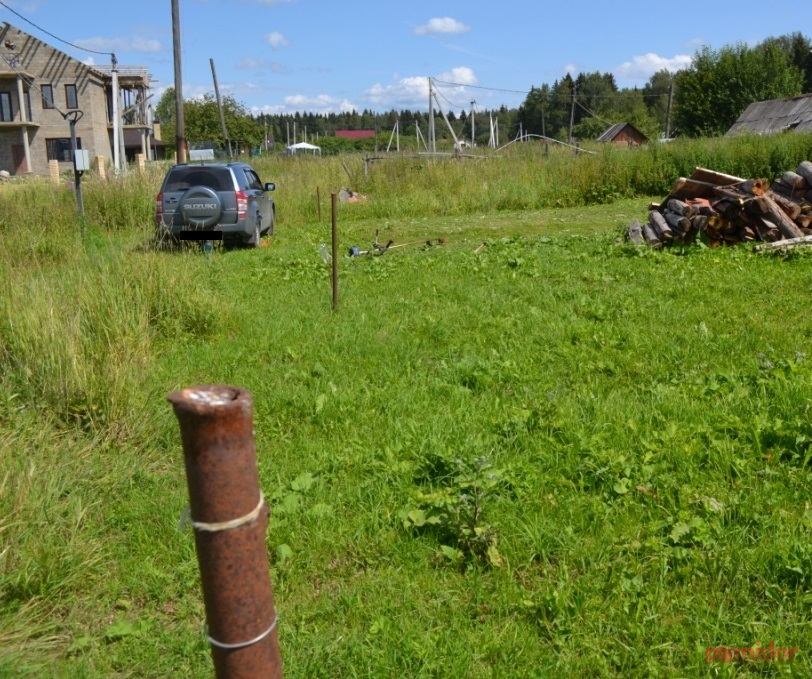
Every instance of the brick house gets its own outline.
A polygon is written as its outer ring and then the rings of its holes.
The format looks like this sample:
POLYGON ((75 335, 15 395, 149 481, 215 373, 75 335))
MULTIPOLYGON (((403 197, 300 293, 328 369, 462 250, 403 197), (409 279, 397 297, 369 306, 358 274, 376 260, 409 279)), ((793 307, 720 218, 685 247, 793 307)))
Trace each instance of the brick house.
MULTIPOLYGON (((75 124, 77 147, 86 151, 91 159, 102 157, 107 162, 113 161, 113 67, 85 64, 5 22, 0 25, 0 154, 0 169, 16 174, 48 175, 51 160, 58 161, 60 173, 72 169, 70 126, 68 116, 82 115, 75 124)), ((149 96, 150 76, 145 67, 117 66, 121 122, 120 159, 124 162, 124 134, 131 136, 134 131, 141 139, 144 156, 152 159, 150 131, 151 123, 147 100, 149 96)))

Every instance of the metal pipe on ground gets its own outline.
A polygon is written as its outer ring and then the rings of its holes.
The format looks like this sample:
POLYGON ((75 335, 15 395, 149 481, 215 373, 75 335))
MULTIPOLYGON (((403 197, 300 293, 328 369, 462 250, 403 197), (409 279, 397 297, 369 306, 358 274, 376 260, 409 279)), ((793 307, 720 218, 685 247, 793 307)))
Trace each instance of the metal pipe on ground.
POLYGON ((253 429, 253 399, 248 391, 232 386, 203 385, 172 392, 167 397, 179 422, 190 498, 190 515, 194 532, 215 674, 218 679, 283 678, 277 631, 277 614, 274 603, 265 538, 270 514, 260 489, 253 429))

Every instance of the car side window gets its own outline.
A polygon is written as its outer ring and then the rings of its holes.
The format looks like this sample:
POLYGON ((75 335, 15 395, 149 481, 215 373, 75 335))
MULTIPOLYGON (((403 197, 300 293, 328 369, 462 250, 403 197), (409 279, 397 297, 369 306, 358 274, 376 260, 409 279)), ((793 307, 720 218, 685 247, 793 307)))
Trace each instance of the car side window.
POLYGON ((262 191, 263 187, 259 177, 253 170, 247 169, 246 168, 245 172, 248 188, 262 191))

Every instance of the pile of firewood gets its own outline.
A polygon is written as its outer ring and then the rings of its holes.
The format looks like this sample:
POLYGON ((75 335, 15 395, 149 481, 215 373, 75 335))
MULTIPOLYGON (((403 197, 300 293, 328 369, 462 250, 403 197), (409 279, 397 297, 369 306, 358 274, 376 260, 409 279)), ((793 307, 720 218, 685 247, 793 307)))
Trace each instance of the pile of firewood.
POLYGON ((628 227, 628 239, 637 244, 658 248, 675 244, 689 244, 700 238, 711 247, 755 241, 773 242, 812 236, 812 161, 802 161, 795 172, 788 171, 772 183, 761 179, 744 179, 698 167, 689 178, 680 178, 669 195, 659 204, 651 203, 648 222, 642 225, 636 220, 628 227))

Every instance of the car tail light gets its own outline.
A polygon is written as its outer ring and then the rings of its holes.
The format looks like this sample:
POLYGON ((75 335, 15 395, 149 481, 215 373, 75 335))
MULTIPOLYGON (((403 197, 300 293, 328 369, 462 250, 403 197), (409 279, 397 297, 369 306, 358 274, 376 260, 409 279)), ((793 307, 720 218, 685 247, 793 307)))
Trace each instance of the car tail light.
POLYGON ((159 193, 156 198, 155 222, 159 224, 163 222, 163 198, 162 193, 159 193))
POLYGON ((242 219, 246 217, 247 212, 248 208, 248 196, 245 192, 241 191, 236 191, 237 211, 237 215, 238 219, 242 219))

